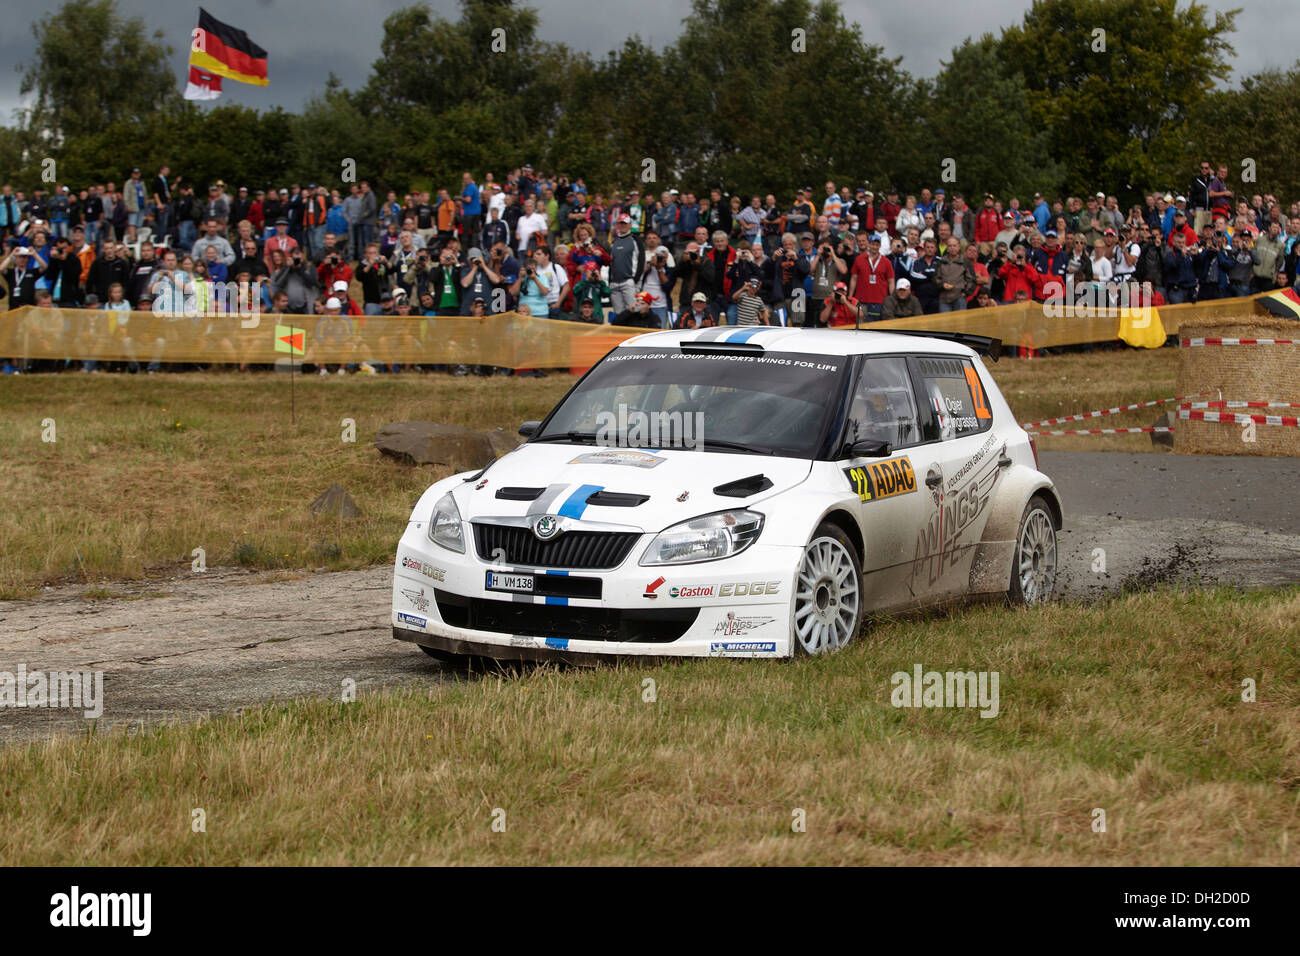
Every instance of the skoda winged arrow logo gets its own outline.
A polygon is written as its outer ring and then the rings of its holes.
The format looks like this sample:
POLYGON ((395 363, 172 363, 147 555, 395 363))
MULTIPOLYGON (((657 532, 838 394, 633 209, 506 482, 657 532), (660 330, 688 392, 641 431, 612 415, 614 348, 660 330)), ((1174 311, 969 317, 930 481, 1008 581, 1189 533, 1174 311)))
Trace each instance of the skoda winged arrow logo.
POLYGON ((532 526, 532 530, 536 538, 542 541, 548 541, 555 537, 561 530, 558 519, 552 515, 543 515, 536 519, 532 526))

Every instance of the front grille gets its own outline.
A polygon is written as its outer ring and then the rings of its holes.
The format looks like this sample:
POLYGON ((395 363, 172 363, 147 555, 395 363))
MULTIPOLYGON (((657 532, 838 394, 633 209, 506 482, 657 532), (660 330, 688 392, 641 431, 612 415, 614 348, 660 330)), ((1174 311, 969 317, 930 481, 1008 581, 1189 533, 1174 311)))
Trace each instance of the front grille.
POLYGON ((611 569, 621 564, 640 537, 639 533, 580 531, 567 531, 548 541, 539 541, 529 528, 473 523, 474 538, 479 558, 490 563, 531 567, 566 569, 611 569))
POLYGON ((679 608, 631 610, 552 605, 470 598, 435 589, 435 597, 441 618, 450 626, 519 635, 619 642, 671 643, 679 638, 695 623, 700 608, 679 608))

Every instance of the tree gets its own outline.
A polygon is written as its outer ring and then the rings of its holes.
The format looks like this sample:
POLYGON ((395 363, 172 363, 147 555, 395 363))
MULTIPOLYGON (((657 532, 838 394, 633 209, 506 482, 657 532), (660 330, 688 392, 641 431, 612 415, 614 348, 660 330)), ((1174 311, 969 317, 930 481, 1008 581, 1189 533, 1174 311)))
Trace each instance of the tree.
POLYGON ((988 33, 978 41, 967 40, 953 51, 951 60, 943 65, 930 94, 930 106, 924 113, 928 134, 926 139, 933 152, 926 167, 929 183, 949 170, 956 178, 942 180, 955 185, 972 203, 979 204, 971 192, 991 191, 998 195, 1027 195, 1059 186, 1063 168, 1050 158, 1047 129, 1035 126, 1029 116, 1024 75, 1019 70, 1007 75, 1002 73, 995 39, 988 33))
POLYGON ((1240 197, 1271 192, 1280 198, 1300 196, 1300 61, 1288 71, 1268 70, 1243 78, 1239 89, 1216 91, 1193 118, 1190 140, 1195 144, 1197 155, 1229 166, 1230 186, 1240 197))
POLYGON ((678 167, 682 175, 698 183, 752 189, 762 186, 785 194, 815 178, 842 181, 886 181, 919 170, 920 133, 909 120, 917 88, 897 59, 887 59, 879 46, 864 43, 858 25, 849 25, 833 0, 695 0, 678 42, 665 55, 673 86, 659 92, 680 134, 678 167))
POLYGON ((35 61, 25 66, 20 88, 22 94, 36 93, 35 103, 27 118, 27 128, 53 147, 68 139, 91 135, 116 122, 145 119, 155 113, 178 108, 181 100, 167 61, 173 49, 164 43, 161 29, 149 36, 143 18, 120 16, 114 0, 67 0, 56 12, 48 14, 32 26, 35 43, 35 61))
POLYGON ((1205 7, 1194 1, 1181 10, 1175 0, 1036 0, 1020 25, 1006 29, 997 48, 1005 76, 1022 71, 1027 85, 1029 117, 1034 125, 1049 132, 1051 154, 1065 165, 1064 187, 1080 194, 1100 187, 1132 198, 1147 185, 1180 181, 1190 176, 1188 125, 1218 82, 1227 79, 1233 49, 1226 38, 1234 28, 1236 10, 1209 16, 1205 7))

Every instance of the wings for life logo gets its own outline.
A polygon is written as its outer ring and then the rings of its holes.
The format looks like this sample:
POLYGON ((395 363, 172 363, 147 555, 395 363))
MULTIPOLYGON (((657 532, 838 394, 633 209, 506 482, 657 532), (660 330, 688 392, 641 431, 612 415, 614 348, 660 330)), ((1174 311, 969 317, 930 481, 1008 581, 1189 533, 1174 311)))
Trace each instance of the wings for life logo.
POLYGON ((422 612, 427 612, 430 605, 430 601, 424 594, 423 587, 417 591, 412 589, 403 589, 401 592, 406 599, 418 610, 422 612))
POLYGON ((723 620, 716 625, 713 633, 727 636, 739 636, 773 622, 775 617, 739 616, 732 612, 728 612, 723 620))

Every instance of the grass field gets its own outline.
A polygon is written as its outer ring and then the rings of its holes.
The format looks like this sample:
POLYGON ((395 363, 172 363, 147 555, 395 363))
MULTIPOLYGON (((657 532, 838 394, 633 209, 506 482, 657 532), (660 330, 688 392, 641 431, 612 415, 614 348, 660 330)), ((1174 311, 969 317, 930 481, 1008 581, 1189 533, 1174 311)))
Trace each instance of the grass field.
MULTIPOLYGON (((390 421, 428 419, 480 428, 515 428, 521 420, 541 417, 574 381, 567 373, 542 378, 453 378, 446 375, 302 378, 296 383, 297 425, 290 423, 288 377, 228 373, 136 376, 67 374, 0 377, 0 481, 7 505, 0 517, 0 600, 30 596, 34 587, 59 582, 83 582, 91 589, 106 580, 164 576, 190 567, 194 548, 203 548, 208 565, 259 568, 353 568, 390 560, 401 528, 420 492, 447 470, 407 468, 384 458, 371 445, 375 433, 390 421), (362 518, 347 520, 312 516, 307 504, 337 480, 361 506, 362 518), (343 419, 355 421, 356 442, 343 442, 343 419), (46 419, 53 419, 56 442, 42 441, 46 419)), ((1099 352, 1026 361, 1007 359, 991 367, 1019 420, 1039 419, 1171 395, 1177 362, 1176 350, 1099 352)), ((1043 447, 1150 450, 1147 436, 1043 439, 1043 447)), ((1123 420, 1146 424, 1153 414, 1123 420)))
POLYGON ((1224 591, 1135 593, 1093 606, 1057 605, 1027 611, 985 606, 937 616, 876 622, 838 656, 785 663, 721 660, 563 671, 544 668, 361 696, 356 702, 300 701, 199 724, 0 748, 0 859, 7 864, 425 864, 448 863, 1296 865, 1300 818, 1300 589, 1243 594, 1224 591), (918 664, 929 670, 998 670, 1000 714, 987 720, 971 709, 894 709, 889 676, 918 664), (1242 679, 1257 681, 1258 701, 1242 702, 1242 679), (206 833, 191 829, 194 810, 205 813, 206 833), (491 828, 497 810, 504 811, 504 833, 491 828), (1105 832, 1094 831, 1097 809, 1105 811, 1105 832), (801 809, 806 832, 792 828, 801 809))

